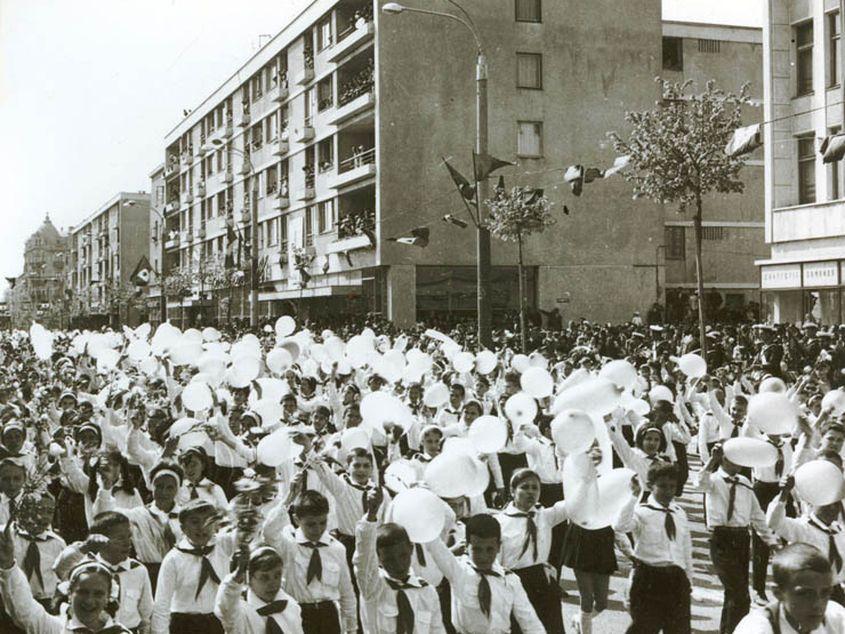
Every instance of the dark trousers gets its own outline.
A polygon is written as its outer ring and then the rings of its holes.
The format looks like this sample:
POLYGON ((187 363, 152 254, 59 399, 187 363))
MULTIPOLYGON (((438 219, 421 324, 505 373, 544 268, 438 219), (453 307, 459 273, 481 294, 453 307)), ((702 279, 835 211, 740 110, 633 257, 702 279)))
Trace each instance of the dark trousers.
MULTIPOLYGON (((770 547, 754 532, 752 536, 752 588, 763 597, 766 593, 766 583, 767 571, 770 555, 770 547)), ((756 481, 753 486, 755 495, 764 513, 770 503, 779 493, 779 487, 778 483, 756 481)))
POLYGON ((629 595, 632 622, 627 630, 627 634, 656 634, 661 631, 665 634, 689 634, 691 630, 691 586, 684 570, 676 566, 666 567, 655 567, 642 564, 636 564, 629 595))
MULTIPOLYGON (((549 580, 544 565, 536 565, 531 567, 514 570, 520 579, 530 602, 546 631, 550 634, 562 634, 564 630, 561 608, 561 594, 560 589, 556 582, 549 580)), ((512 634, 523 634, 515 618, 511 617, 512 634)))
POLYGON ((724 594, 720 625, 720 634, 731 634, 750 608, 749 581, 750 537, 747 528, 737 528, 717 527, 713 529, 710 541, 711 561, 724 588, 724 594))
POLYGON ((303 633, 306 634, 340 634, 341 630, 338 611, 334 603, 330 601, 326 601, 318 603, 300 603, 303 633))
POLYGON ((218 619, 212 614, 172 613, 171 617, 169 630, 170 634, 225 634, 222 625, 218 619))
POLYGON ((689 476, 689 468, 686 443, 672 442, 675 451, 677 460, 676 461, 679 477, 676 489, 676 496, 680 497, 683 493, 684 486, 688 480, 689 476))
POLYGON ((443 622, 445 631, 449 634, 456 634, 456 630, 452 624, 451 611, 451 588, 448 580, 444 578, 442 582, 437 587, 437 592, 440 603, 441 611, 441 615, 443 622))
POLYGON ((354 592, 359 604, 359 609, 357 613, 358 625, 359 631, 363 632, 360 613, 360 603, 359 590, 357 585, 357 581, 352 560, 355 550, 355 537, 342 533, 338 529, 331 533, 346 548, 346 557, 354 592))
POLYGON ((156 563, 145 563, 143 564, 147 570, 151 585, 152 592, 154 597, 157 586, 158 575, 161 565, 160 561, 156 563))

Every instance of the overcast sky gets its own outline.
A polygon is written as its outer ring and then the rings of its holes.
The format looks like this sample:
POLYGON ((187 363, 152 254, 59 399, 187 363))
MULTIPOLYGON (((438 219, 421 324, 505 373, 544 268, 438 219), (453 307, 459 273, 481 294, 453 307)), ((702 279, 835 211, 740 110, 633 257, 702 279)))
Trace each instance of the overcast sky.
MULTIPOLYGON (((0 260, 0 293, 5 286, 4 276, 17 276, 22 270, 24 240, 39 226, 47 212, 59 230, 80 222, 119 191, 149 190, 149 173, 162 159, 164 134, 180 121, 182 110, 197 105, 256 50, 260 34, 275 34, 311 0, 0 0, 0 197, 0 213, 4 222, 0 260)), ((664 19, 760 25, 763 0, 664 0, 664 19)), ((415 0, 420 7, 435 0, 415 0)))

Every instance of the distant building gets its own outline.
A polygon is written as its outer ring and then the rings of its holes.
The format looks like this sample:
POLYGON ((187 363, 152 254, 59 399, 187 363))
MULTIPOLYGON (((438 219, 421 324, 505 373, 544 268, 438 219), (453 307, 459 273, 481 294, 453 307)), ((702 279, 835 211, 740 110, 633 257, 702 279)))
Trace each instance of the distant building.
POLYGON ((806 2, 794 0, 770 0, 764 3, 764 74, 765 120, 773 123, 764 126, 765 156, 765 235, 771 255, 758 261, 766 315, 775 322, 796 322, 811 319, 824 324, 843 323, 842 289, 845 284, 845 192, 843 188, 843 160, 825 164, 821 152, 821 141, 829 135, 842 132, 844 101, 840 3, 833 0, 806 2))
MULTIPOLYGON (((703 202, 702 256, 703 283, 708 304, 708 318, 714 321, 756 315, 759 308, 759 272, 754 260, 768 254, 764 239, 764 185, 763 152, 759 149, 748 156, 740 177, 746 187, 742 194, 710 195, 703 202)), ((749 83, 749 95, 755 103, 761 104, 763 93, 763 49, 761 28, 663 21, 663 67, 661 75, 664 79, 680 82, 692 79, 701 91, 708 80, 714 80, 717 86, 725 91, 738 92, 743 84, 749 83)), ((693 223, 691 214, 681 215, 675 206, 667 205, 665 211, 663 244, 656 248, 655 262, 665 261, 665 300, 669 319, 678 320, 694 308, 697 285, 693 223)), ((760 122, 762 113, 760 107, 747 107, 743 116, 747 124, 760 122)))
POLYGON ((8 311, 12 327, 26 329, 35 321, 49 328, 61 328, 66 326, 68 315, 66 311, 67 304, 64 291, 65 253, 66 237, 61 235, 51 221, 48 213, 39 229, 30 236, 25 243, 23 272, 17 278, 7 297, 8 311))
POLYGON ((149 253, 148 244, 150 225, 150 195, 144 192, 134 193, 121 192, 113 197, 79 224, 70 229, 68 240, 68 266, 66 277, 72 324, 79 327, 94 327, 108 324, 133 323, 147 317, 143 288, 141 294, 130 282, 130 277, 143 257, 149 253))

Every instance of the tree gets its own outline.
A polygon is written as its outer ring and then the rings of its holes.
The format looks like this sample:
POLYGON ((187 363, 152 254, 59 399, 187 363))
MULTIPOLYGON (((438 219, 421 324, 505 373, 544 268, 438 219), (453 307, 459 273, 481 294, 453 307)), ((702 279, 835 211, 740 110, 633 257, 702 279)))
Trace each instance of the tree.
POLYGON ((178 297, 180 309, 180 320, 184 323, 183 306, 184 298, 191 295, 196 278, 196 274, 190 266, 180 266, 169 271, 162 281, 162 291, 165 295, 165 302, 167 297, 178 297))
POLYGON ((634 197, 645 196, 659 203, 677 203, 679 213, 684 213, 689 206, 695 210, 693 218, 698 302, 700 347, 702 355, 706 354, 705 325, 706 318, 701 255, 702 198, 710 192, 741 193, 745 185, 737 178, 744 163, 744 158, 726 155, 725 148, 735 129, 741 127, 741 106, 749 103, 747 83, 738 94, 724 92, 711 81, 707 82, 704 93, 692 94, 693 82, 675 83, 656 78, 662 89, 663 100, 653 110, 642 112, 626 112, 625 119, 632 127, 629 140, 624 140, 615 132, 608 133, 617 152, 630 157, 630 169, 622 174, 634 186, 634 197))
POLYGON ((523 241, 526 237, 534 233, 540 233, 555 222, 551 215, 551 202, 543 195, 541 190, 525 187, 514 187, 509 192, 503 189, 497 189, 495 198, 485 202, 490 212, 484 223, 494 236, 501 240, 518 243, 519 310, 520 320, 521 346, 524 353, 526 349, 526 319, 525 310, 523 241))

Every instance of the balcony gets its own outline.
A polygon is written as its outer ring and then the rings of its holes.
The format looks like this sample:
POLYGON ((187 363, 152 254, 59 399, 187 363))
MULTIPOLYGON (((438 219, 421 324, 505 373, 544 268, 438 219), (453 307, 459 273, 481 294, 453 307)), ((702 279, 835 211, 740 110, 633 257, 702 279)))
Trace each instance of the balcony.
POLYGON ((285 185, 282 189, 273 196, 273 209, 280 210, 288 208, 290 204, 289 194, 287 192, 287 188, 285 185))
POLYGON ((371 248, 372 244, 369 238, 365 235, 356 235, 347 237, 339 238, 335 241, 328 244, 325 248, 325 254, 342 253, 355 250, 371 248))
POLYGON ((310 118, 307 118, 302 128, 295 130, 294 135, 294 141, 301 143, 305 143, 314 139, 315 135, 315 131, 310 118))
POLYGON ((364 111, 373 107, 375 103, 375 94, 370 90, 352 98, 336 108, 329 116, 328 123, 332 125, 338 125, 344 121, 364 111))
POLYGON ((190 205, 194 202, 194 194, 190 191, 189 190, 186 194, 185 198, 185 202, 190 205))
POLYGON ((220 136, 224 138, 228 138, 232 136, 233 132, 233 127, 232 122, 230 117, 221 129, 220 136))
POLYGON ((201 226, 198 231, 198 238, 201 240, 205 240, 207 234, 205 226, 201 226))
POLYGON ((272 154, 275 156, 283 156, 289 153, 289 143, 285 135, 284 141, 281 137, 272 143, 272 154))
POLYGON ((230 185, 233 181, 233 173, 230 168, 227 168, 226 171, 221 174, 221 180, 225 183, 230 185))
POLYGON ((338 32, 338 40, 332 47, 329 52, 328 60, 331 62, 336 62, 341 58, 354 50, 360 45, 371 40, 374 35, 374 23, 370 20, 362 23, 357 26, 353 25, 344 31, 338 32))
POLYGON ((300 187, 297 191, 296 199, 305 201, 313 199, 315 196, 315 183, 313 174, 306 176, 305 182, 304 186, 300 187))
POLYGON ((238 125, 241 127, 245 127, 250 125, 251 120, 251 116, 249 110, 247 110, 242 113, 242 115, 238 125))
POLYGON ((809 240, 839 237, 845 235, 845 201, 841 200, 772 209, 772 242, 786 242, 796 240, 809 240))
POLYGON ((340 162, 337 175, 333 180, 332 187, 336 189, 374 176, 376 172, 375 159, 375 149, 371 148, 362 152, 354 153, 352 157, 340 162))
POLYGON ((165 213, 172 212, 178 210, 180 203, 178 199, 177 200, 173 200, 167 203, 164 208, 165 213))
POLYGON ((250 161, 248 157, 245 157, 240 169, 239 173, 245 176, 250 174, 252 170, 250 161))
POLYGON ((194 239, 193 231, 190 227, 186 232, 185 239, 187 244, 189 244, 193 243, 194 239))
POLYGON ((168 163, 164 170, 164 175, 166 179, 177 174, 179 170, 179 158, 175 155, 171 155, 168 160, 168 163))
POLYGON ((206 187, 204 181, 203 183, 199 183, 197 186, 197 195, 200 197, 205 197, 206 193, 206 187))
POLYGON ((273 102, 283 102, 288 98, 289 94, 288 86, 286 81, 280 82, 275 87, 271 87, 269 94, 270 97, 273 102))

